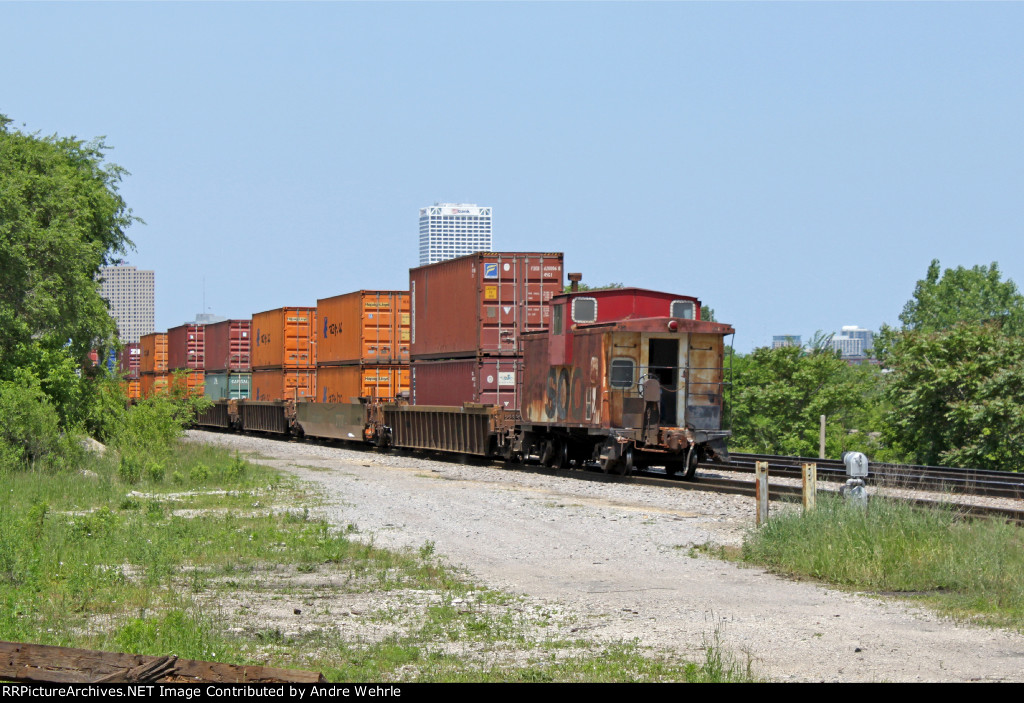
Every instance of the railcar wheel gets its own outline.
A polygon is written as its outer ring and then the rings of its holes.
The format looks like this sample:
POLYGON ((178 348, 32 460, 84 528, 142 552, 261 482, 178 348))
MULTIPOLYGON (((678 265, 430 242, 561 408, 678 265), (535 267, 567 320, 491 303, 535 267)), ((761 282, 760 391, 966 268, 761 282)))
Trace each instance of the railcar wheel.
POLYGON ((700 453, 698 449, 694 444, 689 449, 687 453, 685 468, 683 478, 687 480, 694 480, 700 457, 700 453))
POLYGON ((568 444, 565 440, 559 439, 552 439, 553 448, 550 466, 556 469, 561 469, 568 468, 569 464, 568 448, 568 444))

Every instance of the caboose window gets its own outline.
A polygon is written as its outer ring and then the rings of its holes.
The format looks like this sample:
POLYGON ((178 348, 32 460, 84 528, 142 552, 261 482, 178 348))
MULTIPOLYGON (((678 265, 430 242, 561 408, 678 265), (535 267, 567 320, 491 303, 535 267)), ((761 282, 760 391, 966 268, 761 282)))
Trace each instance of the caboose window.
POLYGON ((591 323, 596 321, 597 317, 597 299, 588 297, 579 297, 572 300, 572 321, 578 323, 591 323))
POLYGON ((609 383, 612 388, 623 389, 632 387, 633 383, 635 364, 632 358, 614 358, 611 363, 611 367, 609 383))
POLYGON ((558 335, 563 334, 563 327, 564 305, 556 305, 552 307, 553 318, 552 322, 553 334, 558 335))
POLYGON ((694 319, 694 303, 691 301, 678 300, 672 302, 670 308, 670 317, 686 319, 694 319))

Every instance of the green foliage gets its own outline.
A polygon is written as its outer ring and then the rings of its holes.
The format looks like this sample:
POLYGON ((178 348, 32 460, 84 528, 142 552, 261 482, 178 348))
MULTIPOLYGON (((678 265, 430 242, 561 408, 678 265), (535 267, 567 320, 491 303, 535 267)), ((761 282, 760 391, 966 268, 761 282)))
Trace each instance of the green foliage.
MULTIPOLYGON (((618 282, 614 282, 599 286, 590 286, 581 282, 578 285, 578 292, 589 291, 603 290, 616 289, 621 289, 625 287, 623 283, 618 282)), ((568 293, 572 292, 572 287, 570 283, 564 287, 563 292, 568 293)))
POLYGON ((705 321, 718 322, 715 316, 714 309, 706 305, 702 305, 700 319, 705 321))
POLYGON ((975 266, 970 269, 959 267, 945 270, 940 277, 939 260, 933 260, 924 279, 917 282, 912 299, 906 303, 900 318, 905 330, 932 332, 949 328, 960 322, 998 322, 1007 333, 1019 335, 1024 333, 1024 299, 1012 280, 1002 281, 997 262, 993 262, 990 266, 975 266))
POLYGON ((59 463, 63 456, 75 453, 67 438, 60 434, 58 413, 41 388, 37 379, 28 371, 18 370, 14 372, 15 381, 0 380, 0 417, 4 418, 0 426, 0 468, 15 469, 24 469, 40 461, 49 464, 59 463))
POLYGON ((799 347, 759 348, 749 355, 735 357, 733 363, 733 388, 727 399, 727 410, 733 433, 731 447, 757 452, 807 456, 817 456, 821 414, 828 417, 826 448, 828 456, 838 456, 842 451, 867 449, 867 433, 875 427, 879 414, 878 370, 871 365, 849 366, 837 352, 822 345, 808 351, 799 347))
POLYGON ((951 510, 921 509, 875 496, 866 508, 848 505, 838 497, 819 496, 817 509, 805 515, 794 511, 775 517, 744 540, 743 559, 787 574, 810 577, 860 590, 913 593, 925 597, 945 612, 971 617, 980 616, 989 622, 1024 627, 1024 556, 1021 527, 994 521, 961 522, 951 510))
POLYGON ((887 375, 887 394, 892 406, 888 424, 893 441, 906 449, 918 463, 993 469, 1020 470, 1024 465, 1024 337, 1005 334, 998 323, 961 323, 939 332, 905 331, 893 336, 895 342, 886 353, 885 362, 892 372, 887 375))
POLYGON ((103 163, 108 146, 100 140, 87 143, 73 138, 27 134, 10 128, 10 120, 0 115, 0 268, 4 273, 4 285, 0 290, 0 377, 8 378, 12 368, 24 366, 41 356, 37 349, 51 354, 62 348, 71 360, 81 360, 97 342, 111 339, 115 326, 101 297, 96 276, 101 266, 112 262, 131 245, 124 231, 135 219, 118 193, 118 185, 126 171, 115 165, 103 163))

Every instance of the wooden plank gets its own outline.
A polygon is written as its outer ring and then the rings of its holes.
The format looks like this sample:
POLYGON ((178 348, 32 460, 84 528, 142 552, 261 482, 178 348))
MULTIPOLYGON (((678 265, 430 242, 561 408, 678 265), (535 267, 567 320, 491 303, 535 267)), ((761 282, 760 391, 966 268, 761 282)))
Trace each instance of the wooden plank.
POLYGON ((0 641, 0 680, 61 683, 127 682, 263 683, 276 682, 323 683, 327 680, 319 672, 285 669, 252 665, 236 665, 213 662, 82 649, 0 641))

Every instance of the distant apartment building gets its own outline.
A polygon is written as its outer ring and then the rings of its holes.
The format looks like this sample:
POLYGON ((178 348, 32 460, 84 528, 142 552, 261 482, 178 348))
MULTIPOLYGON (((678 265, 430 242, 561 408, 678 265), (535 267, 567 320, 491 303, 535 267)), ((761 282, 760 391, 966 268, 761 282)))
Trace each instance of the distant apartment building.
POLYGON ((772 339, 772 348, 789 347, 791 346, 800 347, 802 343, 801 340, 801 336, 797 335, 775 335, 772 339))
POLYGON ((143 335, 155 332, 155 319, 154 306, 155 276, 154 271, 139 270, 133 266, 102 266, 99 275, 101 296, 108 302, 111 314, 117 325, 119 339, 124 343, 138 343, 143 335))
POLYGON ((844 358, 866 358, 873 345, 873 333, 869 330, 855 326, 842 326, 840 335, 834 335, 831 340, 832 348, 838 350, 844 358))
POLYGON ((472 204, 436 203, 419 210, 419 265, 426 265, 482 251, 492 251, 492 208, 472 204))

